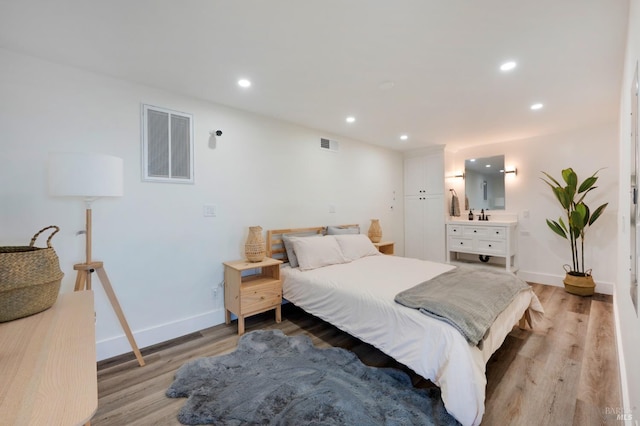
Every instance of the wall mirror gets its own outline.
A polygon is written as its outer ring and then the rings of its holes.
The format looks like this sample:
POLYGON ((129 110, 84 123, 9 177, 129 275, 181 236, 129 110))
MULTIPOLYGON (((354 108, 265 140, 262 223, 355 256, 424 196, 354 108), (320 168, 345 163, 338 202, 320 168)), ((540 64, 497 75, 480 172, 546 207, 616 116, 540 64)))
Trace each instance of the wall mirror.
POLYGON ((465 202, 471 210, 478 211, 482 209, 497 210, 505 210, 504 159, 504 155, 470 159, 465 160, 465 194, 466 198, 465 202))

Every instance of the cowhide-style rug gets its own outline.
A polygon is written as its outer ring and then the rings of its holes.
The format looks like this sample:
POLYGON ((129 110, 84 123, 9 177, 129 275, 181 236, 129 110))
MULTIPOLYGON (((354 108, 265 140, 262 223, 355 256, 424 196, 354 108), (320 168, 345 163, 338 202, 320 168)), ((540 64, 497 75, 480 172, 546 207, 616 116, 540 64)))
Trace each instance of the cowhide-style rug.
POLYGON ((408 376, 399 370, 367 367, 350 351, 339 348, 317 349, 307 336, 288 337, 279 330, 265 330, 247 333, 240 338, 237 350, 222 356, 203 358, 186 363, 176 373, 175 380, 165 394, 169 397, 189 397, 179 412, 178 419, 183 424, 243 425, 248 424, 293 425, 458 425, 457 421, 446 412, 437 388, 415 389, 408 376))

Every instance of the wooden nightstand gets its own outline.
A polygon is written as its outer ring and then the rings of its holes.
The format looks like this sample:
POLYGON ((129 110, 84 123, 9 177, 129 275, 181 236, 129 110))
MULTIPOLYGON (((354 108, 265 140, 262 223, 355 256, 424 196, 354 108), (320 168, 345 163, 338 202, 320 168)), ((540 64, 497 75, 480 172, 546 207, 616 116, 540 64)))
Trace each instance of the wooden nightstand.
POLYGON ((225 324, 231 324, 231 312, 238 317, 238 334, 241 335, 245 333, 244 319, 249 316, 274 309, 276 322, 281 323, 282 284, 280 277, 280 265, 282 261, 266 257, 262 262, 250 262, 246 260, 240 260, 228 262, 224 262, 225 298, 225 324), (254 269, 260 269, 258 273, 242 276, 242 272, 254 269))
POLYGON ((373 243, 373 245, 377 247, 380 252, 387 255, 394 255, 394 242, 390 241, 381 241, 383 242, 373 243))

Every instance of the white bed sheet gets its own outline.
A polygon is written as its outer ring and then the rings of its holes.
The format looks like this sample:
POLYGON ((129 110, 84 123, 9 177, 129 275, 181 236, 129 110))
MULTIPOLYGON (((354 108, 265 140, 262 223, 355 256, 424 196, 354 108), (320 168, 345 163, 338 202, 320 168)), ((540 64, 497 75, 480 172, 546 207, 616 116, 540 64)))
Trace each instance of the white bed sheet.
POLYGON ((521 292, 507 309, 500 314, 485 338, 482 350, 469 344, 459 332, 452 326, 394 302, 396 294, 449 270, 455 266, 408 258, 382 255, 365 257, 350 263, 333 265, 307 271, 285 267, 281 271, 283 282, 283 297, 311 314, 324 320, 374 346, 440 387, 444 403, 449 413, 464 425, 478 425, 483 417, 486 382, 485 364, 529 306, 542 313, 542 306, 533 292, 521 292))

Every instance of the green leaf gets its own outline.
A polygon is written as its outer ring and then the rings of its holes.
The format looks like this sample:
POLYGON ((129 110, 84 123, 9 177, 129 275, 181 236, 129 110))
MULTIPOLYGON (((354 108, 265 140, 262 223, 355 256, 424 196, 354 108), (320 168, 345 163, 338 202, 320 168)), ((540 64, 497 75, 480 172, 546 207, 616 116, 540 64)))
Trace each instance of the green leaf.
POLYGON ((546 219, 546 221, 550 229, 560 236, 566 239, 567 239, 567 235, 563 229, 557 222, 546 219))
POLYGON ((568 229, 563 220, 561 216, 559 219, 559 223, 564 231, 567 232, 569 232, 568 229))
POLYGON ((587 225, 589 216, 589 208, 584 203, 580 203, 575 206, 575 210, 574 211, 580 219, 580 224, 579 224, 581 229, 585 227, 587 225))
POLYGON ((580 186, 577 193, 581 193, 591 188, 595 184, 598 179, 597 177, 593 176, 586 179, 585 180, 580 186))
POLYGON ((573 210, 570 215, 569 222, 571 228, 574 235, 579 235, 584 227, 584 212, 582 215, 579 211, 573 210))
POLYGON ((594 212, 589 221, 589 226, 595 222, 601 215, 604 211, 608 204, 609 203, 605 203, 597 208, 594 212))
POLYGON ((576 187, 574 186, 569 185, 564 188, 566 195, 567 204, 570 205, 572 204, 576 191, 576 187))
POLYGON ((568 168, 563 170, 562 171, 562 175, 564 180, 567 184, 568 186, 577 187, 577 182, 578 180, 577 175, 572 168, 568 168))
POLYGON ((585 191, 582 195, 578 200, 575 204, 583 202, 587 194, 598 187, 594 186, 585 191))
POLYGON ((553 191, 561 205, 565 210, 569 209, 569 208, 571 204, 571 199, 564 188, 560 187, 554 187, 553 191))
MULTIPOLYGON (((547 173, 543 171, 541 172, 548 177, 556 186, 560 187, 561 185, 557 180, 547 173)), ((542 178, 540 178, 548 184, 553 188, 553 185, 547 181, 542 178)))

